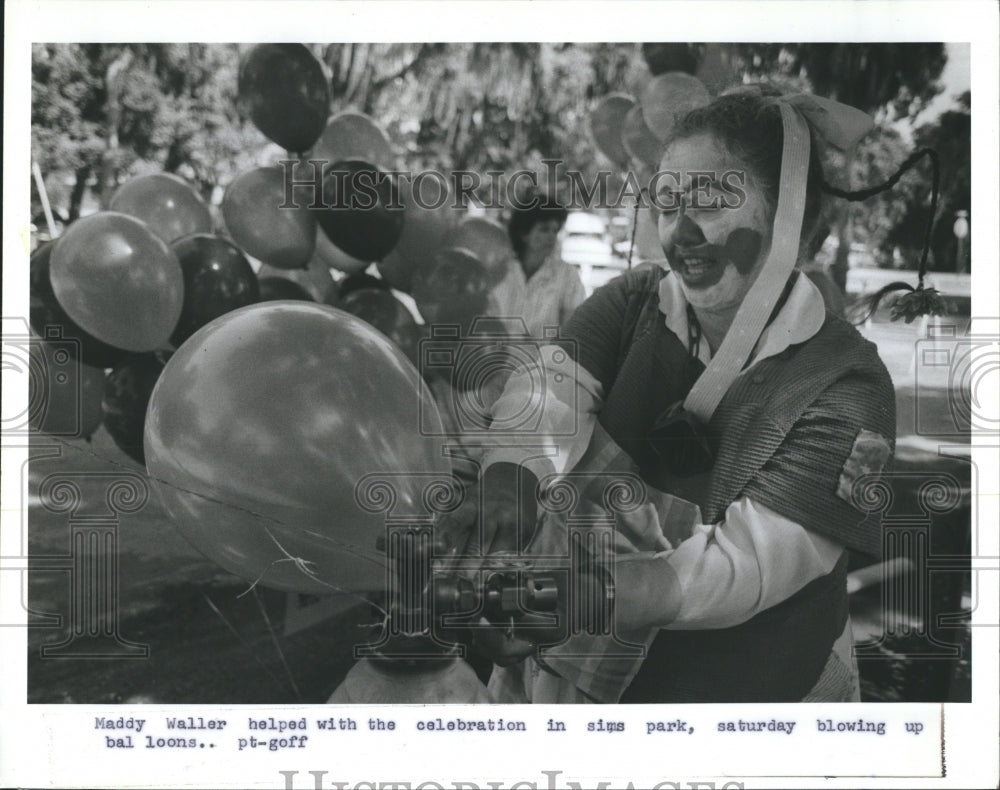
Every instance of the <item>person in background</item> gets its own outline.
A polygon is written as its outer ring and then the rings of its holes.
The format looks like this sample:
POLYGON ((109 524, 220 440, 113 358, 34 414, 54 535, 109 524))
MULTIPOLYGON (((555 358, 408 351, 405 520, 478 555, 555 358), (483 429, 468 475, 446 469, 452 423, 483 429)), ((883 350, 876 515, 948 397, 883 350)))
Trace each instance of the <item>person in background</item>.
POLYGON ((523 318, 530 336, 538 338, 545 337, 545 327, 563 327, 574 311, 585 300, 585 291, 577 270, 561 259, 557 245, 559 233, 566 220, 567 212, 565 208, 550 199, 535 196, 533 201, 523 201, 530 207, 513 210, 508 225, 508 232, 519 266, 511 266, 506 278, 494 288, 494 298, 492 308, 498 315, 523 318))

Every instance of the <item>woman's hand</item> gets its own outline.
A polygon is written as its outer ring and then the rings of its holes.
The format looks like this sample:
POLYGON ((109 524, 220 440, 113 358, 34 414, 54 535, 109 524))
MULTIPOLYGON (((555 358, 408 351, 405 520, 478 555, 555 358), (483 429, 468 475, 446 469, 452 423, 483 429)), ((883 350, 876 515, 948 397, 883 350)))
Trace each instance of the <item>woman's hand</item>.
POLYGON ((450 553, 465 556, 486 555, 496 553, 520 553, 527 545, 535 530, 537 517, 537 505, 535 497, 537 478, 526 468, 510 463, 496 463, 489 467, 482 477, 481 483, 469 487, 460 506, 451 512, 440 515, 435 524, 436 537, 450 553), (484 545, 479 546, 480 536, 484 545))
POLYGON ((499 552, 520 554, 528 544, 535 530, 537 518, 537 506, 536 497, 537 479, 534 474, 524 467, 511 463, 494 463, 484 472, 482 480, 482 509, 481 520, 485 555, 499 552))

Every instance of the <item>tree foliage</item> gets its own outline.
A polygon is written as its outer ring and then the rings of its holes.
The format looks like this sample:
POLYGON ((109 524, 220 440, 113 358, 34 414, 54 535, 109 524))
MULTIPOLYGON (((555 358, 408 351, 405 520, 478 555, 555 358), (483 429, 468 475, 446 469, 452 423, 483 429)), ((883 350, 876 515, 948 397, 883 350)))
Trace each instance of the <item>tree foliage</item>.
MULTIPOLYGON (((905 118, 914 119, 941 89, 939 79, 947 59, 944 45, 939 43, 873 43, 869 44, 812 43, 796 44, 735 45, 732 55, 748 79, 798 78, 806 81, 813 92, 861 109, 873 115, 880 127, 860 145, 853 161, 839 163, 846 172, 846 179, 839 185, 850 189, 883 183, 909 153, 898 134, 891 129, 890 122, 905 118)), ((924 204, 924 196, 910 175, 906 183, 863 204, 832 203, 828 210, 829 224, 840 240, 830 274, 842 289, 845 285, 850 243, 856 240, 864 241, 877 248, 886 245, 896 224, 924 204)), ((924 234, 912 237, 918 247, 924 234)))
MULTIPOLYGON (((941 193, 939 199, 938 221, 933 230, 931 242, 931 268, 938 270, 954 270, 957 255, 956 240, 952 228, 958 210, 972 211, 971 172, 971 95, 966 91, 959 99, 959 108, 942 113, 935 121, 918 127, 914 135, 916 147, 931 147, 939 153, 941 171, 941 193)), ((918 253, 912 247, 914 239, 922 239, 929 213, 929 197, 925 194, 922 200, 914 199, 909 202, 905 213, 891 231, 888 238, 889 243, 911 248, 910 257, 918 253)), ((919 171, 921 180, 925 185, 931 183, 930 163, 922 162, 919 171)))
POLYGON ((264 143, 261 134, 242 122, 235 111, 236 72, 239 53, 235 46, 195 44, 35 44, 32 61, 32 155, 44 173, 53 174, 46 187, 60 198, 60 176, 71 172, 73 185, 67 200, 69 222, 78 215, 85 188, 92 185, 100 204, 105 206, 118 182, 133 173, 158 170, 184 175, 208 197, 215 187, 252 163, 252 152, 264 143))
MULTIPOLYGON (((831 173, 841 170, 838 186, 871 185, 885 180, 908 153, 908 145, 891 124, 901 118, 913 119, 940 88, 938 81, 947 56, 941 43, 860 44, 506 43, 352 43, 310 46, 327 70, 331 87, 331 113, 350 108, 370 114, 384 126, 397 147, 402 168, 512 172, 522 168, 544 172, 544 159, 557 159, 588 177, 613 167, 598 153, 589 133, 589 114, 600 99, 616 90, 637 95, 651 75, 676 70, 698 73, 716 90, 737 81, 770 81, 787 90, 811 90, 872 112, 879 124, 850 164, 832 159, 831 173)), ((207 197, 251 166, 280 158, 281 153, 236 112, 235 97, 239 58, 248 45, 206 44, 38 44, 33 48, 32 149, 56 205, 68 207, 68 221, 76 217, 88 185, 104 206, 118 183, 137 173, 160 170, 185 175, 207 197)), ((827 223, 839 233, 887 249, 900 244, 909 254, 926 219, 928 172, 924 169, 904 179, 895 189, 861 205, 834 204, 827 223)), ((947 176, 941 216, 968 206, 968 110, 946 113, 935 125, 917 130, 916 143, 940 148, 947 176)))

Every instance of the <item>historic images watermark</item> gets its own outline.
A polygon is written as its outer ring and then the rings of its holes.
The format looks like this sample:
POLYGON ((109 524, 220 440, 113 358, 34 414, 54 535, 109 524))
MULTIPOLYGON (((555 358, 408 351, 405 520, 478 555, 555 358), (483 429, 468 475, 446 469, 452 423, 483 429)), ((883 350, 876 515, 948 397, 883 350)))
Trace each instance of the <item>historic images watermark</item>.
POLYGON ((528 778, 506 782, 477 780, 473 781, 456 780, 392 781, 379 780, 339 781, 327 778, 330 772, 325 770, 280 770, 283 790, 564 790, 580 790, 584 787, 594 790, 636 790, 643 787, 652 790, 743 790, 745 783, 735 780, 729 780, 723 783, 705 780, 686 780, 664 779, 652 784, 645 782, 636 784, 626 779, 602 780, 584 785, 577 781, 559 778, 565 773, 560 770, 540 770, 541 778, 528 778))
MULTIPOLYGON (((149 645, 131 641, 121 633, 120 622, 118 533, 122 517, 143 510, 149 499, 149 486, 144 476, 131 472, 65 472, 50 474, 40 481, 35 505, 55 516, 66 517, 70 551, 56 555, 27 552, 27 521, 31 505, 22 508, 20 555, 4 556, 0 570, 21 574, 22 604, 24 607, 24 573, 65 572, 69 577, 67 606, 60 612, 29 611, 29 627, 62 629, 66 635, 62 641, 41 646, 41 658, 96 659, 147 658, 149 645)), ((27 381, 28 397, 26 404, 13 397, 4 399, 3 428, 5 447, 30 447, 37 458, 60 456, 63 439, 79 435, 82 420, 81 345, 78 339, 64 336, 61 327, 45 326, 39 336, 32 335, 24 317, 4 317, 2 339, 4 376, 27 381)), ((27 498, 28 463, 22 468, 21 495, 27 498)))
POLYGON ((917 467, 897 445, 895 465, 880 475, 859 478, 852 493, 855 504, 862 512, 878 513, 883 525, 883 562, 880 566, 881 632, 853 647, 859 659, 895 661, 904 658, 941 661, 968 658, 962 636, 964 628, 995 628, 995 621, 977 622, 973 615, 984 602, 978 599, 982 573, 998 573, 998 557, 984 554, 982 529, 995 527, 980 520, 979 498, 974 493, 984 482, 972 453, 978 439, 994 447, 1000 432, 1000 413, 995 402, 984 396, 1000 371, 1000 319, 951 315, 924 318, 913 343, 906 386, 897 387, 897 407, 900 411, 899 441, 938 456, 917 467), (969 598, 962 598, 963 577, 968 579, 969 598))
POLYGON ((284 199, 279 209, 371 210, 382 204, 387 210, 402 210, 404 206, 398 186, 402 180, 409 184, 413 202, 419 209, 503 209, 523 210, 555 207, 555 196, 540 190, 540 183, 565 183, 565 194, 560 195, 560 206, 572 209, 595 209, 650 208, 666 212, 675 211, 682 207, 698 210, 736 209, 746 202, 747 174, 745 170, 701 171, 658 170, 648 175, 638 175, 630 170, 621 175, 603 169, 589 178, 580 171, 565 168, 561 160, 544 159, 545 178, 541 180, 537 171, 523 169, 512 172, 489 170, 484 173, 467 170, 383 171, 367 166, 349 168, 321 159, 298 160, 286 159, 280 161, 284 182, 284 199))

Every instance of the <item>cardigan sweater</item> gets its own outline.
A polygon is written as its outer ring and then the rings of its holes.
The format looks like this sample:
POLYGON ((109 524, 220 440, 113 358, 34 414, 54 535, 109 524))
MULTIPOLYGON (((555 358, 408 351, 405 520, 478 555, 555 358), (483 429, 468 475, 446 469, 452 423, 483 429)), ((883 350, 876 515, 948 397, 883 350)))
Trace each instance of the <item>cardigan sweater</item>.
POLYGON ((828 314, 820 331, 811 339, 755 364, 735 380, 706 428, 715 459, 711 471, 690 477, 666 469, 647 438, 661 416, 685 396, 704 367, 666 326, 659 311, 658 282, 666 273, 655 268, 630 272, 609 284, 577 310, 564 332, 570 341, 565 347, 600 382, 606 395, 598 419, 613 439, 634 459, 646 481, 660 489, 698 503, 707 522, 720 521, 727 506, 745 494, 802 526, 866 554, 881 556, 881 534, 877 514, 863 509, 864 496, 843 497, 841 477, 862 432, 877 434, 891 443, 895 434, 895 400, 892 382, 874 347, 846 322, 828 314))
MULTIPOLYGON (((877 515, 864 510, 865 496, 845 494, 843 480, 861 438, 876 434, 891 443, 895 428, 894 397, 891 381, 872 344, 863 340, 853 327, 829 314, 817 335, 759 362, 736 379, 706 428, 715 460, 710 471, 688 476, 663 463, 663 447, 656 453, 648 438, 661 416, 685 396, 704 367, 665 325, 658 300, 660 269, 633 271, 608 285, 579 309, 567 327, 567 349, 601 384, 606 396, 597 420, 635 463, 648 484, 699 505, 707 522, 719 521, 730 503, 745 495, 797 523, 859 552, 881 554, 881 535, 877 515)), ((835 639, 842 633, 847 618, 846 555, 828 575, 813 581, 790 598, 735 627, 709 630, 659 632, 622 701, 794 701, 805 696, 821 674, 835 639)))

